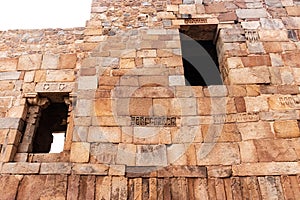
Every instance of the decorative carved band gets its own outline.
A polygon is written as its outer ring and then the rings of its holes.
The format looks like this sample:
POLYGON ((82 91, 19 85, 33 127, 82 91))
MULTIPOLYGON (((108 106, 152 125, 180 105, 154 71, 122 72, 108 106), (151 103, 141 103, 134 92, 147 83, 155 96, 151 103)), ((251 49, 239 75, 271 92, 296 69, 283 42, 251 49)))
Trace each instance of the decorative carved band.
POLYGON ((176 117, 157 117, 139 116, 131 116, 131 125, 134 126, 158 126, 171 127, 175 127, 176 125, 176 117))

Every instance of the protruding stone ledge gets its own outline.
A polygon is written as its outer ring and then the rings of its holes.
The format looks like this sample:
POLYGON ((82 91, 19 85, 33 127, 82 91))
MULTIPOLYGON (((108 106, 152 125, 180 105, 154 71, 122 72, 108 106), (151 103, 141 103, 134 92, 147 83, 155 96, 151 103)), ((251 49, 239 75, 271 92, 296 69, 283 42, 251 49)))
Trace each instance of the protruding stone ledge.
POLYGON ((41 166, 40 170, 40 174, 71 174, 71 163, 42 163, 41 166))
POLYGON ((108 175, 109 166, 108 165, 100 164, 74 164, 72 169, 73 173, 83 175, 108 175))
POLYGON ((258 176, 263 175, 261 176, 274 175, 290 175, 299 174, 300 172, 300 163, 298 162, 268 162, 266 163, 248 163, 237 165, 232 166, 233 174, 233 176, 258 176))
POLYGON ((4 163, 2 167, 1 173, 4 174, 38 174, 40 169, 40 163, 32 163, 20 162, 18 163, 4 163))

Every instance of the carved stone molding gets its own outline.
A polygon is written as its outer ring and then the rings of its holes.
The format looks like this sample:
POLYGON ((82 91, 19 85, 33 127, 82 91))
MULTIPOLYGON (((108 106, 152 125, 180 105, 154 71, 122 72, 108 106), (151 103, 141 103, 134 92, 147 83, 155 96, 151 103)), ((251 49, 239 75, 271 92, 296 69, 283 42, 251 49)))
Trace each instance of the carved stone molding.
POLYGON ((40 98, 37 93, 27 93, 26 95, 25 93, 25 98, 26 98, 28 103, 31 105, 38 106, 42 108, 42 109, 47 108, 50 103, 49 99, 45 98, 40 98))

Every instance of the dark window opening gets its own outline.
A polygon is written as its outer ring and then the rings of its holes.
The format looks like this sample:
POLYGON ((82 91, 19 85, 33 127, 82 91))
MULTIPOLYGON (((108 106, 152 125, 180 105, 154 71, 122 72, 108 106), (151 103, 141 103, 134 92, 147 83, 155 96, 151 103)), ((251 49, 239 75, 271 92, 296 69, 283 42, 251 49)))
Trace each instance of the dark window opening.
POLYGON ((186 85, 197 86, 222 85, 222 79, 220 74, 217 54, 216 47, 214 41, 217 36, 217 25, 202 25, 192 26, 181 26, 180 33, 181 44, 182 52, 183 65, 184 69, 184 74, 186 81, 186 85))
POLYGON ((53 95, 42 95, 47 97, 51 102, 49 106, 41 111, 41 114, 38 121, 36 131, 34 135, 32 153, 57 153, 63 150, 61 146, 64 142, 64 138, 66 134, 67 129, 68 109, 68 105, 64 101, 64 95, 57 95, 51 94, 53 95), (60 151, 57 150, 59 147, 60 151), (52 139, 55 138, 55 140, 52 139))

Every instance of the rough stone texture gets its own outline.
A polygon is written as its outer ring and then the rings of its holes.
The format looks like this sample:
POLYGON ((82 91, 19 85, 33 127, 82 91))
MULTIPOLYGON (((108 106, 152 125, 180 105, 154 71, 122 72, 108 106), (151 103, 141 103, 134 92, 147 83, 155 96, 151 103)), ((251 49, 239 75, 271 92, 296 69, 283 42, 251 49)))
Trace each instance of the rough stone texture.
POLYGON ((299 96, 300 71, 299 41, 300 37, 299 2, 291 0, 234 1, 173 0, 169 1, 105 1, 93 0, 90 19, 84 28, 32 30, 16 30, 2 31, 0 38, 0 149, 1 155, 0 198, 7 199, 245 199, 299 199, 299 162, 300 157, 299 138, 299 96), (35 93, 40 97, 47 97, 52 102, 66 102, 69 106, 64 152, 53 154, 31 152, 31 145, 40 114, 38 107, 42 110, 47 107, 44 100, 34 99, 35 93), (216 47, 217 56, 216 60, 225 86, 185 86, 186 66, 183 67, 182 57, 197 56, 199 51, 191 51, 189 55, 180 47, 183 33, 196 40, 212 40, 216 47), (163 120, 170 118, 176 121, 171 122, 163 120))

